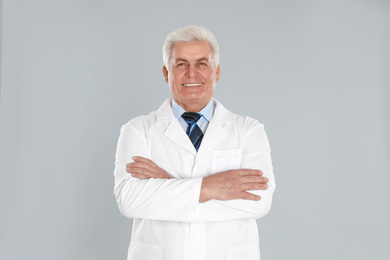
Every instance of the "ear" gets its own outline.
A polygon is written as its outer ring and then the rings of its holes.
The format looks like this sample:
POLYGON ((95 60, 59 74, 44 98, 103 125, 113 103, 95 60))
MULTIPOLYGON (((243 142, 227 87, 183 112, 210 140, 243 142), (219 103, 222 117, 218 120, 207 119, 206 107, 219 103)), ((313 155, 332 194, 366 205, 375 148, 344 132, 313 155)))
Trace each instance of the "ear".
POLYGON ((216 82, 218 82, 220 77, 220 67, 218 64, 216 71, 216 82))
POLYGON ((168 77, 168 71, 165 65, 164 65, 162 69, 163 74, 164 78, 167 83, 169 82, 168 77))

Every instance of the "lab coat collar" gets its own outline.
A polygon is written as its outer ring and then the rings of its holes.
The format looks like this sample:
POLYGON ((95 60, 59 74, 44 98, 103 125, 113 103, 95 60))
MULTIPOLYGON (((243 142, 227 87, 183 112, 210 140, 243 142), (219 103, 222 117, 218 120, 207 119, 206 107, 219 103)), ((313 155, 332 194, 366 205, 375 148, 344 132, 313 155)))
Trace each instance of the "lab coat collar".
POLYGON ((221 143, 230 135, 226 127, 228 125, 232 122, 231 112, 225 108, 218 100, 214 99, 215 104, 216 104, 213 117, 211 119, 208 126, 199 149, 197 159, 201 159, 203 156, 207 156, 221 143))
MULTIPOLYGON (((199 155, 203 154, 207 154, 213 150, 219 144, 229 136, 228 131, 224 129, 227 124, 231 123, 232 119, 230 113, 220 102, 215 99, 213 99, 216 104, 214 114, 210 121, 205 134, 201 145, 198 152, 199 155)), ((170 98, 165 101, 157 111, 157 122, 165 122, 169 123, 164 133, 165 136, 178 145, 179 145, 195 156, 197 152, 181 125, 177 118, 174 116, 171 105, 171 100, 170 98)))

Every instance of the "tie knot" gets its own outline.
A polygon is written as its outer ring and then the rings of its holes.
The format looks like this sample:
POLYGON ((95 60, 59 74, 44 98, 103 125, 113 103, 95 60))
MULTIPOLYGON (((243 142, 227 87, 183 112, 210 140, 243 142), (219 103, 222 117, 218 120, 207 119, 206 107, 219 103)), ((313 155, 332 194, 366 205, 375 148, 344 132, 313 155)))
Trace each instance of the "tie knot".
POLYGON ((201 115, 202 114, 191 112, 186 112, 182 114, 183 119, 189 124, 190 124, 190 125, 195 123, 200 119, 201 115))

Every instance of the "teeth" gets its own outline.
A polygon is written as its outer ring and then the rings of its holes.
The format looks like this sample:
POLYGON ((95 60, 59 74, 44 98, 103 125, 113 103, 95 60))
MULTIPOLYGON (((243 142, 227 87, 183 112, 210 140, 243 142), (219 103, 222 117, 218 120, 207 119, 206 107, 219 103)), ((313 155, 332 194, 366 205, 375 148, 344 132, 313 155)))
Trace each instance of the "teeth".
POLYGON ((183 86, 191 86, 189 87, 194 86, 200 86, 204 83, 197 83, 193 84, 183 84, 183 86))

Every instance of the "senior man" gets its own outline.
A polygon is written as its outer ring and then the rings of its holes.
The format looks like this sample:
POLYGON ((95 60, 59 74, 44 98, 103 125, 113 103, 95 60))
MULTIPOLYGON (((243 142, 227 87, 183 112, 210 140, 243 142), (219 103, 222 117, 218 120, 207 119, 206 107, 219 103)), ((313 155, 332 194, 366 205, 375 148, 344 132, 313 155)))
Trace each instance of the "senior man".
POLYGON ((267 214, 270 208, 275 185, 268 140, 262 124, 252 118, 232 113, 213 97, 216 83, 220 77, 219 54, 218 45, 212 33, 203 27, 190 26, 176 30, 168 36, 163 47, 163 74, 172 94, 172 99, 167 99, 158 110, 147 115, 134 118, 122 126, 116 153, 115 182, 115 194, 120 211, 124 216, 134 219, 128 255, 128 260, 188 260, 210 260, 235 259, 258 260, 260 256, 258 232, 256 220, 267 214))

